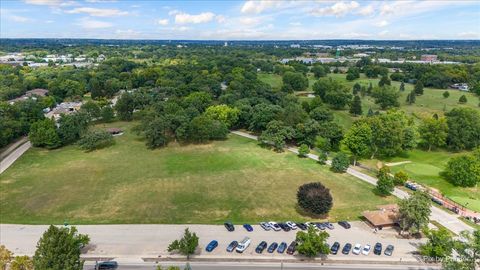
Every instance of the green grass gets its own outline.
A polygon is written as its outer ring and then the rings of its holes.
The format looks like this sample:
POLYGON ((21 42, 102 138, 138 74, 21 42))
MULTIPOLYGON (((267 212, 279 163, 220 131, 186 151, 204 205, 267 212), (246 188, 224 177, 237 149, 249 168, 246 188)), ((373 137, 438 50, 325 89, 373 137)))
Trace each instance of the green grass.
MULTIPOLYGON (((480 187, 469 188, 455 187, 438 174, 443 171, 449 159, 462 153, 453 153, 445 151, 433 151, 429 152, 420 150, 419 149, 410 151, 399 157, 383 160, 385 162, 391 162, 412 161, 409 163, 391 166, 392 173, 403 169, 413 179, 417 182, 439 190, 444 195, 456 202, 465 205, 468 203, 467 207, 475 211, 480 211, 480 187)), ((362 160, 361 162, 371 167, 375 167, 378 160, 362 160)))
POLYGON ((374 195, 373 186, 345 174, 336 174, 308 159, 301 159, 290 153, 278 153, 259 147, 255 141, 232 135, 226 140, 200 145, 181 146, 173 143, 165 149, 147 150, 143 141, 130 131, 133 123, 113 123, 108 126, 125 128, 125 134, 115 138, 116 144, 108 148, 86 153, 73 146, 50 151, 36 148, 31 149, 1 176, 0 203, 1 223, 16 223, 37 224, 62 223, 67 219, 71 224, 104 223, 219 223, 228 220, 235 222, 257 222, 263 220, 309 220, 296 211, 296 190, 300 184, 319 180, 331 189, 334 200, 334 206, 328 217, 333 220, 346 219, 357 219, 363 210, 394 201, 392 197, 384 198, 374 195))

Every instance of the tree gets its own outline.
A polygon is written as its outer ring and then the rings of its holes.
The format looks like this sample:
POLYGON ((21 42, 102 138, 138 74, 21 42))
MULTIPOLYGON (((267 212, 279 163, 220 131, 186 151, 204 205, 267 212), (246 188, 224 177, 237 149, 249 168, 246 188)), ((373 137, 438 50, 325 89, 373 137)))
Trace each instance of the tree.
POLYGON ((214 120, 204 115, 200 115, 192 119, 188 127, 188 139, 194 142, 200 143, 205 142, 209 140, 218 140, 225 139, 228 134, 228 130, 226 126, 222 121, 214 120))
POLYGON ((362 115, 362 109, 361 100, 359 96, 357 94, 353 99, 352 103, 351 103, 349 112, 355 116, 362 115))
POLYGON ((265 129, 268 123, 274 120, 278 120, 280 114, 282 110, 281 106, 269 104, 261 103, 254 106, 252 110, 251 117, 249 123, 249 129, 255 131, 261 131, 265 129))
POLYGON ((457 258, 450 257, 446 260, 442 260, 442 269, 447 270, 473 270, 477 269, 480 264, 480 230, 477 229, 471 233, 467 231, 461 232, 458 240, 454 240, 453 245, 453 249, 457 255, 457 258))
POLYGON ((447 122, 445 118, 437 118, 439 119, 431 118, 427 118, 422 120, 422 122, 419 127, 419 133, 423 143, 428 147, 428 151, 431 151, 432 147, 441 147, 445 146, 448 134, 448 127, 447 122))
POLYGON ((328 156, 326 152, 324 151, 320 151, 319 155, 318 156, 318 163, 322 165, 325 165, 327 160, 328 160, 328 156))
POLYGON ((306 232, 302 231, 298 231, 296 234, 297 249, 298 253, 306 256, 312 258, 320 254, 329 254, 329 247, 326 242, 329 236, 327 232, 318 230, 312 225, 308 227, 306 232))
POLYGON ((449 231, 444 228, 440 228, 437 230, 433 230, 426 228, 423 231, 428 241, 424 244, 420 244, 419 250, 421 255, 426 256, 433 258, 442 258, 450 256, 452 254, 453 246, 453 240, 451 235, 449 231))
POLYGON ((415 85, 414 87, 414 91, 416 95, 423 95, 424 91, 424 85, 422 81, 420 80, 418 80, 415 85))
POLYGON ((360 77, 360 70, 356 67, 350 67, 348 70, 346 77, 346 80, 351 81, 352 81, 360 77))
POLYGON ((48 229, 42 236, 37 244, 37 248, 33 260, 35 269, 63 270, 67 269, 72 270, 83 270, 83 262, 80 258, 81 248, 87 245, 90 240, 88 235, 78 234, 77 229, 73 226, 69 228, 65 227, 58 227, 51 225, 48 229))
POLYGON ((462 95, 459 99, 459 103, 462 104, 463 104, 467 103, 467 99, 465 95, 462 95))
POLYGON ((348 157, 345 153, 341 152, 339 152, 332 160, 332 170, 335 172, 341 173, 346 172, 350 164, 350 161, 348 157))
POLYGON ((375 103, 380 105, 381 109, 385 110, 386 109, 392 107, 399 107, 400 103, 398 102, 399 94, 395 88, 388 86, 384 86, 382 87, 377 87, 373 89, 372 96, 375 100, 375 103))
POLYGON ((68 115, 64 115, 59 119, 58 124, 59 125, 58 130, 58 134, 61 140, 63 145, 67 145, 75 142, 81 138, 83 134, 87 131, 89 122, 88 116, 84 113, 79 112, 77 113, 68 115))
POLYGON ((203 112, 206 108, 210 106, 212 102, 212 96, 210 93, 204 92, 192 92, 187 96, 183 98, 184 107, 191 107, 195 108, 198 112, 203 112))
POLYGON ((298 156, 301 157, 305 157, 309 154, 310 150, 308 145, 304 144, 302 144, 298 149, 298 156))
POLYGON ((286 91, 288 92, 293 91, 301 91, 305 90, 308 86, 308 80, 302 73, 290 72, 286 72, 283 76, 282 80, 283 82, 283 87, 281 87, 290 91, 286 91))
POLYGON ((471 154, 467 154, 451 158, 448 162, 445 170, 443 173, 444 177, 450 182, 456 186, 467 187, 472 187, 480 182, 480 158, 471 154))
POLYGON ((10 270, 34 270, 34 267, 33 262, 31 258, 27 256, 16 256, 13 261, 12 261, 10 266, 10 270))
POLYGON ((327 67, 325 67, 321 65, 316 64, 318 65, 314 65, 311 69, 312 74, 313 73, 315 78, 325 77, 326 75, 326 73, 325 68, 329 68, 327 67))
POLYGON ((376 189, 381 195, 389 195, 394 189, 394 183, 393 178, 390 174, 390 170, 388 166, 384 166, 378 171, 377 176, 378 179, 376 189))
POLYGON ((104 106, 101 110, 100 116, 103 122, 108 123, 112 122, 114 118, 114 112, 112 108, 113 107, 108 106, 104 106))
POLYGON ((420 232, 423 228, 427 226, 429 222, 429 218, 431 211, 431 200, 428 194, 424 192, 420 191, 416 191, 409 197, 401 200, 399 204, 399 219, 400 227, 402 231, 406 231, 410 233, 416 233, 420 232))
POLYGON ((290 127, 285 125, 282 121, 274 120, 269 122, 266 129, 262 132, 258 139, 261 143, 273 145, 274 149, 277 151, 282 151, 285 146, 285 141, 292 138, 294 134, 294 130, 290 127))
POLYGON ((333 200, 329 189, 327 188, 319 182, 313 182, 311 183, 304 184, 298 188, 297 195, 297 201, 299 206, 304 210, 310 213, 317 215, 321 215, 325 214, 329 212, 333 205, 333 200))
POLYGON ((315 95, 320 97, 324 102, 331 105, 336 109, 341 109, 351 101, 352 95, 348 92, 350 92, 346 86, 337 81, 330 78, 322 78, 315 82, 312 88, 313 88, 315 95))
POLYGON ((101 110, 99 106, 96 102, 93 101, 89 101, 84 104, 81 107, 80 111, 85 113, 88 117, 90 121, 91 121, 100 117, 101 114, 101 110))
POLYGON ((354 159, 353 165, 356 166, 356 162, 357 158, 365 156, 369 154, 371 150, 372 138, 372 131, 368 124, 364 123, 356 123, 346 133, 342 142, 350 151, 353 155, 354 159))
POLYGON ((0 245, 0 270, 6 270, 7 265, 10 263, 13 258, 13 253, 9 250, 3 245, 0 245))
POLYGON ((89 132, 84 135, 79 141, 78 143, 81 149, 82 149, 88 152, 106 147, 107 147, 114 144, 115 142, 112 135, 109 132, 101 130, 97 130, 95 131, 89 132))
POLYGON ((368 87, 367 90, 367 94, 370 95, 372 93, 373 89, 373 87, 372 82, 370 82, 368 87))
POLYGON ((447 91, 444 91, 442 95, 443 95, 444 98, 448 98, 450 95, 451 94, 447 91))
POLYGON ((226 126, 228 128, 230 128, 235 125, 238 120, 239 112, 240 111, 236 108, 232 108, 226 105, 222 104, 223 105, 217 105, 208 107, 205 112, 205 115, 210 118, 216 120, 223 122, 226 126))
POLYGON ((120 120, 129 121, 131 121, 133 118, 134 104, 134 100, 131 94, 127 93, 124 93, 117 101, 115 105, 115 109, 120 120))
POLYGON ((361 91, 362 87, 359 83, 355 83, 352 89, 353 96, 354 95, 356 95, 361 91))
POLYGON ((412 90, 407 96, 406 101, 409 105, 414 104, 416 101, 416 94, 414 90, 412 90))
POLYGON ((32 124, 30 128, 29 138, 33 146, 40 147, 44 147, 48 149, 53 149, 58 147, 61 145, 61 141, 57 132, 54 120, 48 119, 43 119, 32 124))
POLYGON ((400 92, 404 92, 405 90, 405 86, 404 82, 401 82, 399 89, 400 92))
POLYGON ((384 77, 383 75, 379 81, 378 85, 379 87, 383 87, 387 85, 390 86, 391 84, 391 80, 387 77, 389 76, 384 75, 384 77))
POLYGON ((168 250, 169 252, 176 251, 183 255, 187 256, 187 260, 188 260, 190 255, 194 254, 194 253, 198 246, 199 237, 195 233, 191 233, 188 228, 186 228, 182 237, 180 240, 175 240, 168 246, 168 250))
POLYGON ((332 111, 325 106, 318 106, 311 110, 309 114, 311 118, 319 122, 328 122, 333 121, 334 117, 332 111))
POLYGON ((480 136, 477 135, 480 134, 480 112, 471 108, 455 108, 445 114, 446 116, 448 128, 447 145, 450 149, 457 151, 468 149, 472 149, 480 145, 480 136))
POLYGON ((408 181, 409 177, 407 173, 402 170, 401 170, 394 174, 394 176, 393 181, 396 186, 402 186, 408 181))

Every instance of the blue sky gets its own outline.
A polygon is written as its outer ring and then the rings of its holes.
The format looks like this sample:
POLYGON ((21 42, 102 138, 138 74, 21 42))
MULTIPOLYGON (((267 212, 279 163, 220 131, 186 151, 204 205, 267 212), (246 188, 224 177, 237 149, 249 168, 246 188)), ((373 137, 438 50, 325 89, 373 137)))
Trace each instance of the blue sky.
POLYGON ((0 37, 5 38, 27 37, 48 38, 103 38, 126 39, 215 39, 219 40, 272 39, 469 39, 480 39, 480 1, 421 1, 417 0, 381 1, 297 1, 291 0, 257 1, 181 1, 73 0, 0 0, 0 37))

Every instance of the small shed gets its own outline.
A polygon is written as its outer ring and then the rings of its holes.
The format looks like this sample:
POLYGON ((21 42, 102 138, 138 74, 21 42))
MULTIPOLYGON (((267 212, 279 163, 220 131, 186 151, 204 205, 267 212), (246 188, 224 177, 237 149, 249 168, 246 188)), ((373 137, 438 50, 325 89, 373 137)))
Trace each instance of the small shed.
POLYGON ((390 205, 385 205, 377 206, 378 210, 370 211, 364 211, 363 216, 367 221, 370 225, 376 228, 390 227, 398 225, 399 219, 399 212, 397 204, 388 204, 390 205))

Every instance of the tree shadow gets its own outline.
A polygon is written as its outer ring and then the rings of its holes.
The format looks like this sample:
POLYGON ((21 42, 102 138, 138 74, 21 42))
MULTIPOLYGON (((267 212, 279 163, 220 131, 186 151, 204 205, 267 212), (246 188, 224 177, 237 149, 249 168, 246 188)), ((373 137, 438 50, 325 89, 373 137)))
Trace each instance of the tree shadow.
POLYGON ((306 217, 308 217, 312 219, 326 219, 328 218, 328 214, 329 213, 320 215, 316 214, 306 211, 297 204, 296 203, 295 208, 296 212, 300 215, 306 217))

